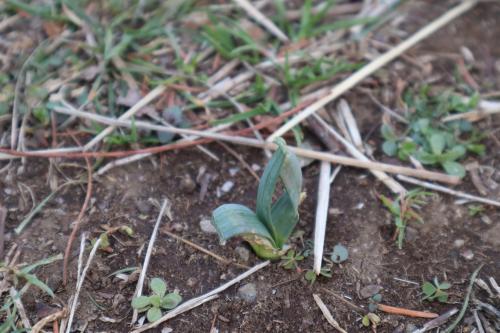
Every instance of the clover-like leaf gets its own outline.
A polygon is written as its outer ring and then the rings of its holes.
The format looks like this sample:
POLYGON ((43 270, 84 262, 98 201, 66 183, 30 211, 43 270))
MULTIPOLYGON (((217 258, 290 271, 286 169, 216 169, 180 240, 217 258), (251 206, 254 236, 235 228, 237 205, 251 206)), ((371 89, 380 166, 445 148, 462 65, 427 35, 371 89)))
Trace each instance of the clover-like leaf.
POLYGON ((165 296, 161 301, 161 307, 168 310, 175 308, 182 300, 182 298, 178 293, 174 292, 175 293, 170 293, 165 296))
POLYGON ((382 146, 382 149, 385 154, 389 156, 394 156, 397 154, 398 150, 398 146, 396 142, 397 141, 385 141, 382 146))
POLYGON ((437 289, 433 284, 429 282, 425 282, 422 286, 422 292, 428 297, 432 296, 436 291, 437 289))
POLYGON ((146 308, 151 304, 148 296, 140 296, 138 297, 134 297, 132 300, 131 304, 134 309, 139 310, 146 308))
POLYGON ((162 297, 166 294, 167 288, 166 284, 164 280, 160 278, 153 278, 150 282, 150 288, 154 294, 158 295, 158 296, 162 297))
POLYGON ((151 307, 147 312, 146 316, 149 322, 154 322, 160 319, 162 315, 160 308, 156 307, 151 307))
POLYGON ((463 178, 464 177, 466 172, 465 169, 462 164, 452 161, 446 161, 442 163, 442 165, 445 171, 450 175, 457 176, 461 178, 463 178))
POLYGON ((446 142, 446 138, 445 137, 442 133, 438 132, 432 134, 429 139, 429 143, 433 154, 438 155, 442 153, 445 147, 446 142))
POLYGON ((339 244, 334 246, 333 251, 331 254, 331 260, 336 263, 341 263, 347 260, 348 258, 348 252, 347 248, 342 245, 339 244))
POLYGON ((149 300, 150 304, 154 307, 160 307, 161 301, 161 297, 158 295, 154 294, 149 296, 149 300))

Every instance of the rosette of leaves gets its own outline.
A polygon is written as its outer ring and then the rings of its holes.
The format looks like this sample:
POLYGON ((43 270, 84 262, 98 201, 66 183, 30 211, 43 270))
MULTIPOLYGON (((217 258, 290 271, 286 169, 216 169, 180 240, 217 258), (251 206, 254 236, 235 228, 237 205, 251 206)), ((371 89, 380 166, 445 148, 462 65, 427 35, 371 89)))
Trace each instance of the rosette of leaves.
POLYGON ((418 160, 424 165, 439 166, 449 174, 461 177, 465 176, 465 169, 459 161, 469 153, 483 154, 485 149, 484 145, 480 144, 482 137, 478 132, 473 129, 471 123, 465 120, 460 120, 445 122, 440 119, 450 115, 469 111, 477 105, 477 97, 471 97, 467 103, 457 95, 449 93, 445 93, 433 97, 428 90, 425 86, 418 94, 406 93, 404 99, 410 111, 406 117, 408 123, 401 134, 397 134, 396 129, 385 123, 380 130, 384 140, 382 149, 388 156, 396 156, 402 160, 408 160, 410 156, 418 160))
POLYGON ((149 322, 154 322, 161 318, 162 314, 162 310, 170 310, 174 308, 182 301, 182 297, 177 292, 167 293, 167 286, 164 280, 157 278, 153 278, 149 284, 152 294, 148 296, 144 296, 134 297, 131 304, 133 308, 141 312, 146 312, 147 310, 146 316, 149 322))
POLYGON ((222 241, 238 236, 242 237, 248 242, 259 257, 266 259, 279 259, 287 250, 286 243, 299 219, 298 209, 301 199, 302 177, 301 168, 298 158, 286 148, 286 142, 280 138, 276 140, 278 148, 270 160, 264 171, 259 184, 255 212, 245 206, 238 204, 224 204, 213 211, 212 221, 222 241), (273 196, 280 181, 283 185, 282 193, 274 203, 273 196))

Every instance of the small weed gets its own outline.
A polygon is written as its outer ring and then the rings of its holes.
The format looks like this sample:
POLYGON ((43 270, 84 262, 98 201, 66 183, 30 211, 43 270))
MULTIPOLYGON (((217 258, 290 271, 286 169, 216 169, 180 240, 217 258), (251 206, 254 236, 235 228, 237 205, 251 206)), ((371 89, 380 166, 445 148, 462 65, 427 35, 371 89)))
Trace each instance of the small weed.
POLYGON ((368 327, 370 327, 371 326, 374 332, 376 332, 376 328, 379 323, 380 325, 381 320, 379 316, 371 312, 370 312, 362 318, 362 322, 363 326, 368 327))
POLYGON ((174 308, 182 301, 182 297, 177 292, 167 293, 167 286, 164 280, 160 278, 153 278, 150 283, 149 287, 152 292, 151 296, 144 296, 134 297, 131 304, 133 308, 141 312, 146 312, 147 310, 146 316, 149 322, 154 322, 161 318, 162 314, 162 309, 166 310, 170 310, 174 308))
POLYGON ((278 148, 266 167, 259 184, 256 207, 256 213, 245 206, 237 204, 226 204, 219 207, 212 213, 212 223, 215 227, 220 237, 224 241, 236 236, 242 236, 252 247, 259 257, 269 259, 280 259, 287 250, 285 244, 292 233, 299 219, 298 208, 301 200, 302 174, 300 164, 296 156, 286 148, 286 143, 282 138, 276 141, 278 148), (273 205, 273 196, 280 178, 283 183, 283 192, 273 205))
POLYGON ((406 117, 408 124, 401 135, 397 134, 395 129, 387 124, 382 125, 381 131, 384 141, 382 148, 385 154, 392 156, 396 156, 402 160, 408 160, 411 155, 425 165, 440 166, 449 174, 461 177, 465 177, 465 168, 458 161, 466 156, 468 152, 479 154, 484 154, 485 146, 480 143, 482 136, 473 130, 471 123, 465 120, 442 122, 441 118, 454 113, 467 112, 475 107, 478 100, 477 96, 473 96, 468 102, 464 102, 462 98, 452 93, 443 93, 437 96, 431 95, 428 87, 423 87, 418 94, 408 91, 404 94, 404 100, 409 110, 406 117))
POLYGON ((472 204, 470 206, 469 204, 467 208, 468 210, 468 215, 472 217, 480 216, 485 211, 485 207, 483 205, 477 204, 479 205, 472 204))
POLYGON ((445 290, 449 289, 451 286, 451 284, 447 282, 440 282, 434 277, 433 283, 427 282, 422 283, 422 291, 425 296, 423 299, 424 300, 434 301, 436 299, 440 302, 445 303, 448 299, 448 294, 445 290))
POLYGON ((396 227, 396 233, 398 248, 401 249, 404 241, 406 228, 407 224, 413 221, 417 221, 423 223, 421 216, 414 210, 414 206, 425 204, 425 197, 432 195, 432 193, 419 190, 412 190, 403 197, 398 197, 392 200, 383 195, 379 196, 384 206, 390 211, 394 218, 394 222, 396 227))
MULTIPOLYGON (((318 277, 312 268, 311 270, 307 270, 304 277, 307 281, 309 281, 311 285, 314 284, 318 277)), ((319 277, 320 276, 322 276, 327 278, 331 278, 332 276, 331 267, 322 267, 320 271, 319 277)))
POLYGON ((302 252, 297 252, 294 250, 289 250, 286 255, 285 255, 281 257, 282 263, 281 261, 280 266, 286 269, 294 269, 298 270, 299 269, 298 262, 304 260, 305 257, 300 253, 302 252))

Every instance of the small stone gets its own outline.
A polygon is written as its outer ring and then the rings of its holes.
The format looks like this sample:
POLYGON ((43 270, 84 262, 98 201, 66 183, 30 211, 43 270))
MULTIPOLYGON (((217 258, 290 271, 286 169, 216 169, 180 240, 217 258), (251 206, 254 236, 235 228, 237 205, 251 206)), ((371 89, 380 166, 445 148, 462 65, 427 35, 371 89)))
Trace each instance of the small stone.
POLYGON ((180 182, 180 189, 185 193, 193 193, 196 188, 196 184, 192 177, 188 174, 187 174, 183 176, 180 182))
POLYGON ((212 224, 210 219, 202 219, 199 224, 202 231, 206 233, 217 233, 217 231, 213 225, 212 224))
POLYGON ((194 287, 197 283, 198 282, 196 278, 193 277, 189 277, 191 278, 188 278, 187 282, 186 282, 189 287, 194 287))
POLYGON ((411 333, 418 329, 419 328, 415 325, 411 323, 410 323, 406 325, 405 333, 411 333))
POLYGON ((162 328, 161 333, 172 333, 173 331, 173 329, 169 327, 166 326, 162 328))
POLYGON ((172 230, 176 232, 180 232, 184 230, 184 226, 180 223, 174 223, 172 226, 172 230))
POLYGON ((489 216, 485 215, 482 215, 481 217, 481 221, 486 224, 489 225, 493 224, 492 223, 491 217, 490 219, 489 216))
POLYGON ((340 209, 336 208, 331 208, 328 210, 328 214, 331 216, 338 216, 343 214, 343 213, 340 209))
POLYGON ((247 302, 252 303, 256 300, 257 295, 257 291, 256 287, 254 283, 247 283, 238 289, 238 294, 237 292, 238 297, 247 302))
POLYGON ((152 208, 151 204, 148 201, 144 200, 139 200, 137 201, 136 202, 136 207, 138 211, 142 214, 147 214, 151 212, 152 208))
POLYGON ((378 293, 379 293, 379 291, 383 289, 382 286, 376 285, 367 285, 360 290, 360 295, 364 298, 368 298, 378 293))
POLYGON ((472 250, 468 249, 466 250, 464 250, 461 254, 462 257, 467 260, 472 260, 474 257, 474 252, 473 254, 472 250))
POLYGON ((239 257, 242 261, 246 262, 249 260, 250 252, 247 248, 241 246, 237 246, 239 247, 236 247, 235 252, 237 253, 239 257))
POLYGON ((254 163, 254 164, 251 165, 252 170, 255 171, 259 171, 261 168, 259 165, 254 163))
POLYGON ((226 193, 230 191, 233 187, 234 186, 234 182, 230 181, 226 181, 222 186, 221 188, 222 192, 225 192, 226 193))
POLYGON ((229 173, 231 176, 235 176, 238 173, 240 169, 237 167, 233 167, 235 168, 231 168, 229 169, 229 173))
POLYGON ((459 248, 463 246, 465 244, 465 240, 461 239, 456 239, 454 242, 454 247, 459 248))

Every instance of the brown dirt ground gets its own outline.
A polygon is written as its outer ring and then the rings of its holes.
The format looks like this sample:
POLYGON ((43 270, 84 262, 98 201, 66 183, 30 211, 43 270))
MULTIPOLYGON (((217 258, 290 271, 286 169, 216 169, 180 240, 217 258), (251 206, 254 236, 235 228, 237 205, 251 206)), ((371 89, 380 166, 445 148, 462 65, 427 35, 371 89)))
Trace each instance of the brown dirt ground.
MULTIPOLYGON (((327 250, 338 243, 346 245, 351 256, 345 264, 334 266, 332 279, 321 278, 312 286, 294 271, 287 271, 273 264, 224 292, 217 300, 207 303, 160 326, 172 327, 174 332, 209 332, 215 315, 219 314, 216 326, 220 332, 332 332, 312 298, 313 293, 319 293, 340 324, 350 332, 369 331, 361 327, 360 316, 350 308, 325 292, 324 288, 343 296, 349 296, 355 304, 367 308, 367 300, 360 298, 359 289, 369 284, 380 284, 383 303, 441 313, 453 306, 460 306, 471 272, 481 264, 485 264, 480 276, 500 279, 499 210, 487 209, 484 214, 493 222, 489 226, 478 217, 470 218, 466 206, 454 204, 454 198, 438 194, 421 212, 426 224, 413 226, 402 250, 398 250, 391 238, 393 231, 390 216, 377 199, 378 192, 388 194, 386 188, 364 171, 344 168, 335 182, 331 194, 331 206, 341 213, 330 216, 326 239, 327 250), (448 304, 421 301, 420 286, 394 280, 394 276, 420 283, 435 276, 453 283, 448 304), (248 281, 258 285, 258 296, 255 303, 249 305, 236 297, 237 288, 248 281), (466 249, 474 252, 473 260, 465 260, 460 253, 466 249), (455 239, 463 239, 465 243, 460 249, 454 246, 455 239)), ((121 285, 118 280, 107 276, 118 269, 140 265, 145 251, 137 252, 149 239, 158 211, 147 199, 168 198, 172 204, 172 221, 164 219, 163 228, 182 225, 175 233, 220 255, 237 260, 233 248, 243 245, 242 240, 233 240, 221 247, 215 234, 202 233, 198 222, 221 203, 236 202, 254 207, 257 184, 238 162, 215 143, 209 147, 223 158, 218 164, 192 149, 168 153, 115 169, 95 180, 92 205, 84 220, 82 229, 96 235, 101 224, 132 226, 137 235, 132 239, 119 235, 111 240, 113 254, 99 253, 85 283, 76 317, 79 325, 88 324, 87 332, 127 332, 131 309, 129 303, 135 284, 121 285), (217 178, 211 181, 204 201, 199 201, 199 186, 191 193, 182 190, 181 177, 187 175, 195 178, 201 166, 217 178), (233 180, 235 185, 231 192, 218 198, 215 191, 227 180, 233 180), (236 167, 241 169, 234 177, 227 170, 236 167), (104 317, 118 319, 118 323, 106 323, 104 317)), ((10 237, 7 247, 16 242, 22 250, 22 261, 29 262, 63 252, 70 232, 70 223, 76 218, 85 194, 84 189, 76 186, 67 189, 49 203, 20 237, 13 237, 11 232, 29 210, 17 187, 22 181, 33 190, 38 201, 49 193, 46 178, 48 162, 33 159, 29 161, 25 174, 9 181, 1 180, 0 202, 9 209, 7 227, 10 237)), ((443 29, 407 54, 413 57, 426 54, 459 53, 460 46, 465 45, 474 51, 478 65, 472 74, 479 84, 492 91, 500 89, 500 74, 494 64, 500 57, 500 48, 497 43, 500 32, 500 4, 483 4, 443 29)), ((170 289, 178 289, 185 300, 209 291, 241 273, 242 269, 232 265, 225 265, 161 233, 157 240, 148 273, 149 277, 159 276, 166 280, 170 289)), ((298 229, 303 230, 305 239, 312 239, 318 166, 313 164, 304 171, 305 187, 308 197, 301 207, 301 221, 298 229)), ((56 302, 64 303, 74 291, 77 248, 75 244, 71 262, 70 287, 63 289, 61 282, 61 265, 57 263, 40 269, 36 274, 57 292, 56 302)), ((365 95, 354 91, 346 96, 351 103, 364 134, 371 133, 380 122, 380 113, 365 95)), ((428 1, 425 5, 421 2, 411 2, 405 8, 411 13, 405 26, 411 31, 445 9, 445 5, 428 1)), ((408 323, 423 324, 423 320, 380 314, 383 320, 377 332, 391 332, 408 323)), ((433 64, 435 73, 442 75, 439 84, 457 84, 449 81, 454 67, 451 60, 439 56, 433 64)), ((54 304, 53 300, 34 290, 23 299, 32 320, 36 319, 36 303, 54 304)), ((249 164, 265 165, 265 159, 261 151, 236 147, 249 164)), ((488 141, 488 154, 479 162, 497 168, 500 162, 497 145, 488 141)), ((390 78, 403 77, 411 66, 402 61, 397 61, 386 69, 390 78)), ((459 188, 472 192, 476 192, 468 178, 459 188)), ((83 167, 68 173, 73 176, 85 171, 83 167)), ((259 260, 251 253, 249 267, 259 260)), ((486 122, 480 125, 490 129, 496 123, 486 122)), ((310 257, 301 267, 307 268, 312 265, 310 257)), ((373 143, 379 142, 378 134, 372 134, 373 143)), ((390 80, 380 85, 394 85, 390 80)))

